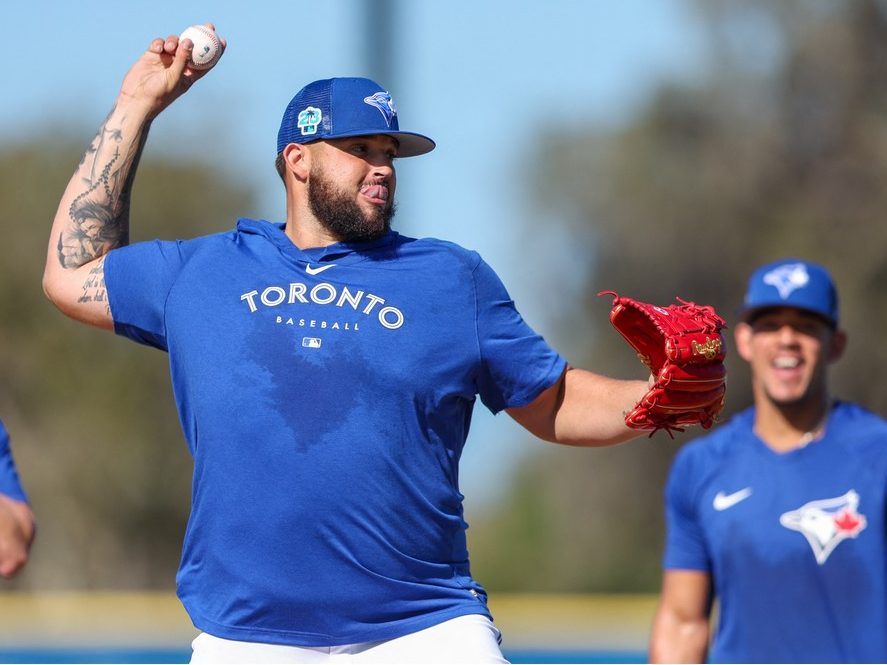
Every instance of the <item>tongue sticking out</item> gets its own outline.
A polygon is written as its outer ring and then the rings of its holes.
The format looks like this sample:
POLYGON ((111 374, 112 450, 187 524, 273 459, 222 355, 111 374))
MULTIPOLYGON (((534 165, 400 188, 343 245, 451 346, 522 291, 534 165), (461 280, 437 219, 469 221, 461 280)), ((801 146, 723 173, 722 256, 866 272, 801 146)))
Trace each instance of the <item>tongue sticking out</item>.
POLYGON ((362 188, 361 193, 369 198, 387 201, 388 197, 388 188, 383 185, 370 185, 362 188))

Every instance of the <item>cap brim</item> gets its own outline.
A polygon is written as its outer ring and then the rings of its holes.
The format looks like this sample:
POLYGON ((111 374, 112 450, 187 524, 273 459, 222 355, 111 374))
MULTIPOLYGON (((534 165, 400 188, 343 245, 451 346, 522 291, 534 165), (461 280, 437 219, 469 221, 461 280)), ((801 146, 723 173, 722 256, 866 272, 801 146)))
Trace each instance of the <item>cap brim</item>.
POLYGON ((435 142, 431 139, 423 135, 414 132, 394 131, 387 132, 381 131, 370 131, 362 130, 358 131, 331 134, 321 137, 316 140, 326 140, 359 136, 382 135, 390 136, 394 138, 398 141, 398 157, 410 157, 417 156, 431 152, 436 146, 435 142))
POLYGON ((770 310, 784 308, 797 310, 817 316, 834 327, 837 327, 837 321, 831 317, 828 313, 809 307, 794 304, 790 304, 783 301, 774 301, 770 302, 765 302, 742 308, 738 313, 740 321, 748 322, 755 318, 761 313, 766 310, 770 310))

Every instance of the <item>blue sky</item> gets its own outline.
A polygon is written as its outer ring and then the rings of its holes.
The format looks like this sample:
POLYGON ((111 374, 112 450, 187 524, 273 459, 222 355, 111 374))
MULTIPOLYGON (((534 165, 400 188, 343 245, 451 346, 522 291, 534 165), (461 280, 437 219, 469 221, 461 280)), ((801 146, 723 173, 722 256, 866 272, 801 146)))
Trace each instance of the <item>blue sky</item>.
MULTIPOLYGON (((547 130, 591 124, 618 125, 643 103, 663 77, 691 79, 701 71, 703 46, 691 6, 680 0, 550 0, 530 3, 523 0, 400 0, 392 30, 393 80, 382 81, 396 100, 402 128, 434 137, 439 147, 428 156, 398 162, 398 230, 410 235, 443 237, 479 251, 502 277, 522 312, 535 328, 549 337, 550 315, 569 303, 569 289, 554 303, 534 286, 539 273, 559 270, 558 252, 569 239, 546 237, 546 223, 530 199, 542 140, 547 130), (530 228, 538 243, 526 248, 530 228)), ((242 214, 281 220, 285 204, 273 164, 276 134, 283 109, 296 90, 311 80, 332 76, 367 75, 363 21, 374 0, 166 2, 87 0, 75 3, 33 0, 5 3, 3 102, 0 106, 0 144, 18 141, 56 126, 81 132, 85 146, 111 106, 125 72, 153 37, 180 32, 190 24, 213 21, 230 46, 218 67, 154 122, 147 152, 189 153, 222 166, 256 186, 261 195, 256 211, 234 211, 219 226, 227 229, 242 214)), ((516 461, 540 443, 529 440, 507 416, 492 417, 479 406, 463 460, 462 483, 469 507, 495 497, 516 461)), ((583 275, 591 266, 583 264, 571 272, 583 275)), ((182 220, 182 237, 190 237, 186 220, 182 220)))

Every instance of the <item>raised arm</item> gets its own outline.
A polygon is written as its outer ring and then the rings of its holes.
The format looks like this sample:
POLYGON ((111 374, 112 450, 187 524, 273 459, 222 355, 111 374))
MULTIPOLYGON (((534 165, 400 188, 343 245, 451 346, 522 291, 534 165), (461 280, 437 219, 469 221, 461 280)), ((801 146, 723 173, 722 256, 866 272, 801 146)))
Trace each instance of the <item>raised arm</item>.
POLYGON ((128 244, 130 198, 136 171, 152 120, 206 72, 194 70, 187 66, 193 46, 190 40, 180 40, 173 35, 165 39, 155 39, 127 73, 115 104, 78 165, 60 201, 49 238, 43 284, 46 295, 63 313, 79 321, 107 329, 114 328, 104 282, 104 258, 111 250, 128 244))
POLYGON ((648 390, 649 384, 643 381, 616 380, 581 369, 568 368, 557 382, 542 393, 529 405, 508 410, 509 415, 534 435, 547 441, 576 446, 605 446, 620 443, 639 436, 642 432, 628 427, 625 423, 625 416, 648 390))
POLYGON ((661 599, 654 619, 650 644, 649 663, 701 663, 705 661, 710 631, 709 627, 711 604, 711 578, 707 572, 686 570, 665 570, 661 599))

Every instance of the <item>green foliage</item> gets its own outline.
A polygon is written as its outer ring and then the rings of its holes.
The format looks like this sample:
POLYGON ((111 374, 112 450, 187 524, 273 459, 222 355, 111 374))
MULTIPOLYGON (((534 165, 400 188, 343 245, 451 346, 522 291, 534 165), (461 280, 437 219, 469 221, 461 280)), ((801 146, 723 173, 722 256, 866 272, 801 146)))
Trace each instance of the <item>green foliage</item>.
POLYGON ((661 505, 661 488, 658 483, 641 483, 636 480, 645 474, 659 478, 664 472, 663 457, 652 454, 662 442, 643 440, 629 445, 594 451, 569 448, 544 452, 520 470, 503 504, 484 516, 474 519, 468 533, 473 573, 489 590, 514 592, 637 592, 652 589, 659 580, 658 555, 661 545, 663 519, 660 510, 649 507, 661 505))
MULTIPOLYGON (((62 588, 171 588, 189 507, 191 463, 175 411, 165 354, 66 319, 43 296, 41 282, 49 232, 57 203, 86 145, 58 136, 40 142, 0 146, 0 218, 7 248, 0 266, 0 343, 0 415, 8 426, 18 466, 38 519, 38 537, 31 564, 15 583, 21 587, 62 588)), ((132 240, 187 237, 230 229, 238 213, 252 207, 253 193, 206 164, 151 157, 150 145, 133 189, 132 240)))
MULTIPOLYGON (((676 296, 713 305, 733 323, 749 273, 762 262, 795 255, 822 262, 833 271, 842 294, 842 323, 851 336, 846 357, 834 369, 836 393, 882 413, 887 412, 887 384, 879 377, 887 365, 887 349, 881 339, 887 319, 887 53, 887 15, 882 3, 871 0, 841 3, 787 2, 700 2, 710 35, 709 74, 696 86, 665 84, 638 116, 616 132, 596 129, 550 137, 545 146, 541 204, 570 214, 564 232, 570 234, 578 256, 594 256, 596 270, 584 287, 589 306, 565 313, 562 324, 579 348, 573 363, 614 376, 638 376, 637 360, 608 325, 596 292, 605 288, 651 302, 668 303, 676 296), (750 66, 761 33, 773 39, 772 60, 767 67, 750 66), (738 27, 756 26, 751 36, 738 27)), ((677 446, 660 433, 650 442, 635 442, 611 451, 546 451, 530 462, 504 505, 481 520, 483 527, 471 531, 475 572, 495 589, 535 588, 556 591, 657 590, 662 534, 662 487, 677 446), (506 565, 502 553, 515 547, 522 555, 506 565), (545 524, 550 538, 534 541, 540 523, 545 524), (527 505, 545 506, 548 513, 522 512, 527 505)), ((745 364, 730 351, 727 415, 752 403, 745 364)))
MULTIPOLYGON (((881 331, 887 329, 887 223, 887 18, 876 0, 845 2, 698 2, 709 36, 709 72, 697 86, 666 84, 641 112, 616 131, 597 128, 548 137, 538 164, 540 210, 563 210, 561 228, 575 257, 595 256, 595 271, 582 286, 586 305, 564 313, 558 335, 574 363, 612 376, 641 376, 636 358, 606 322, 607 305, 593 295, 606 288, 662 304, 677 296, 712 304, 732 321, 749 271, 761 262, 792 254, 822 261, 832 269, 841 289, 843 317, 851 342, 846 358, 835 368, 836 392, 884 413, 887 408, 887 384, 879 377, 887 362, 881 331), (770 60, 760 58, 760 35, 768 36, 770 60)), ((0 146, 0 219, 7 247, 0 268, 0 415, 12 431, 15 454, 40 523, 34 559, 16 584, 25 588, 171 587, 187 514, 191 465, 174 410, 165 355, 64 319, 42 295, 40 284, 49 229, 58 201, 89 136, 74 144, 58 135, 35 143, 0 146)), ((500 505, 473 520, 469 536, 475 575, 493 591, 651 591, 657 589, 662 538, 662 490, 669 463, 686 435, 673 442, 662 434, 611 449, 591 451, 549 446, 524 467, 500 505)), ((151 157, 150 144, 133 192, 133 239, 188 237, 230 228, 237 213, 253 209, 252 193, 211 166, 151 157)), ((751 403, 744 363, 730 355, 729 414, 751 403)))

